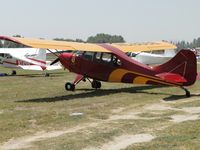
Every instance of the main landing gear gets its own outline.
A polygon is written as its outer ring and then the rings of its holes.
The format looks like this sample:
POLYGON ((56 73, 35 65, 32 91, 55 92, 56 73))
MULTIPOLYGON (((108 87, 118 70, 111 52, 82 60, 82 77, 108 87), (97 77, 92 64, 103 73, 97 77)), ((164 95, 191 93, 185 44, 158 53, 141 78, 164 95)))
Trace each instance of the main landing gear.
POLYGON ((191 96, 190 91, 189 92, 186 88, 182 87, 180 88, 183 89, 185 92, 186 97, 190 97, 191 96))
POLYGON ((74 82, 73 83, 67 82, 65 85, 65 89, 68 91, 74 91, 75 90, 75 86, 81 81, 84 81, 85 83, 86 79, 91 83, 92 88, 96 89, 100 89, 101 87, 101 82, 96 80, 91 81, 90 79, 81 75, 77 75, 77 76, 74 82))

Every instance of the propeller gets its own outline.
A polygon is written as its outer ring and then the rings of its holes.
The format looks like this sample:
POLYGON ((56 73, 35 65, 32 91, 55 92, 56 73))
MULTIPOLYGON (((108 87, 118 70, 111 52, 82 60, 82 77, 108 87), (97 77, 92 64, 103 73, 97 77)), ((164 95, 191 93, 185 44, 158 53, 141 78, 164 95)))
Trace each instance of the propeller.
POLYGON ((53 62, 52 61, 50 65, 52 65, 58 62, 59 60, 60 62, 60 58, 55 59, 53 62))

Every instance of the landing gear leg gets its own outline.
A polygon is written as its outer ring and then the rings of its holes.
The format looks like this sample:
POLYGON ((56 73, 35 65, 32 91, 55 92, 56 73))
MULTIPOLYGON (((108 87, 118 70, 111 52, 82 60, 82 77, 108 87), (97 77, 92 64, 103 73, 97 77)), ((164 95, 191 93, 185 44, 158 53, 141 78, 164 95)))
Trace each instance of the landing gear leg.
POLYGON ((183 89, 185 91, 186 97, 190 97, 191 96, 190 91, 189 92, 186 88, 182 87, 180 88, 183 89))
POLYGON ((77 75, 76 78, 73 83, 67 82, 65 85, 65 89, 68 91, 74 91, 75 90, 75 86, 81 81, 83 80, 84 82, 85 78, 85 77, 81 75, 77 75))

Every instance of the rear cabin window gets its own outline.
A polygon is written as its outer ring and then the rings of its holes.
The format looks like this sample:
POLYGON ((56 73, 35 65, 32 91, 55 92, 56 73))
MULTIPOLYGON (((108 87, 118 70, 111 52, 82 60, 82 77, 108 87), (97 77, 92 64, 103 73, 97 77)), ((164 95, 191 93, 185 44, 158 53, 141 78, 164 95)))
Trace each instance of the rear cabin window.
POLYGON ((101 54, 103 53, 98 52, 96 53, 95 54, 95 58, 96 60, 100 60, 102 56, 101 54))
POLYGON ((102 57, 102 61, 105 62, 109 63, 110 62, 112 61, 112 54, 108 53, 103 53, 102 57))
POLYGON ((121 66, 122 64, 120 59, 119 59, 115 56, 113 56, 112 62, 114 66, 121 66))

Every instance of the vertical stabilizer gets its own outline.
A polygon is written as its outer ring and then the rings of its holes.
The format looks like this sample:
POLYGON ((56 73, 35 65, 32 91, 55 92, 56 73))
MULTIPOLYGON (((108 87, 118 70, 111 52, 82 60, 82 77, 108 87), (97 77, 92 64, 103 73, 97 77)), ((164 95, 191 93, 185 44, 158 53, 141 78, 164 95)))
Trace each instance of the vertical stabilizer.
POLYGON ((158 73, 158 74, 165 73, 170 73, 177 74, 184 78, 186 81, 187 82, 183 83, 184 86, 188 86, 194 84, 196 80, 197 74, 197 62, 196 58, 195 53, 189 50, 182 50, 178 52, 177 55, 167 62, 161 65, 155 67, 152 69, 158 73))

